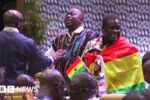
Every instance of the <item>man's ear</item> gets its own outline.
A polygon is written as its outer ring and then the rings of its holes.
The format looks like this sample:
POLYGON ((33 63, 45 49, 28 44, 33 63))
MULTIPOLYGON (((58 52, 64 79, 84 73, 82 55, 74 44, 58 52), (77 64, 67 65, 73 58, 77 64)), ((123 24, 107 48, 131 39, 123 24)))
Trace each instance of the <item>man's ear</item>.
POLYGON ((16 26, 18 29, 19 31, 21 27, 21 23, 17 22, 16 21, 16 26))
POLYGON ((17 23, 17 28, 19 29, 21 27, 20 23, 17 23))
POLYGON ((80 24, 82 24, 84 20, 84 18, 82 17, 80 17, 80 24))

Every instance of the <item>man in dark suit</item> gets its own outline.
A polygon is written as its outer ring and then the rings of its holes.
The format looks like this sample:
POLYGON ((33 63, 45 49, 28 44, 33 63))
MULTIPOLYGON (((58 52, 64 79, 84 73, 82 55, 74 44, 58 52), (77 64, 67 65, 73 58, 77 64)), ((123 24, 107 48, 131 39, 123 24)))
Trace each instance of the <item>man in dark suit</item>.
POLYGON ((46 67, 51 65, 54 61, 55 60, 57 60, 64 56, 65 52, 66 54, 65 50, 62 50, 62 49, 54 53, 53 54, 52 56, 48 56, 48 57, 42 55, 39 51, 35 43, 32 39, 28 38, 19 32, 22 32, 23 30, 24 23, 24 19, 22 15, 19 11, 15 10, 9 10, 4 13, 3 18, 5 26, 5 28, 0 33, 0 67, 2 67, 2 65, 5 69, 5 84, 7 85, 16 83, 15 82, 16 77, 22 74, 26 74, 28 70, 28 68, 32 69, 32 75, 34 75, 34 73, 38 72, 46 68, 46 67))

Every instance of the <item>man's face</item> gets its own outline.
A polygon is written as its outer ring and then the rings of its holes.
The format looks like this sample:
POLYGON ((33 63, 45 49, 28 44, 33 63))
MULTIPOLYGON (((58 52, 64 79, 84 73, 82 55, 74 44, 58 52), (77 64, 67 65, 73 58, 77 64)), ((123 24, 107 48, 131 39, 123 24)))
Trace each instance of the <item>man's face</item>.
POLYGON ((103 32, 105 39, 106 39, 110 42, 115 42, 113 41, 117 40, 120 35, 120 21, 117 19, 110 19, 109 21, 108 19, 106 26, 104 26, 103 31, 103 32))
POLYGON ((79 9, 72 8, 74 9, 69 9, 67 13, 64 21, 67 28, 78 28, 82 23, 82 15, 81 11, 77 10, 79 9))

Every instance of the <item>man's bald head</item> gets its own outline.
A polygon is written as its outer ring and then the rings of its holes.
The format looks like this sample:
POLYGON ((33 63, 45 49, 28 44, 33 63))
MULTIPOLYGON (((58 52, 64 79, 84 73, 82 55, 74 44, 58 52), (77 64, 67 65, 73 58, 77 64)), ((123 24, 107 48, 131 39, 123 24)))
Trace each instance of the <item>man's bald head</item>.
POLYGON ((84 18, 84 14, 83 13, 80 9, 74 8, 72 8, 67 11, 72 10, 74 10, 72 11, 78 12, 82 20, 83 23, 84 18))
POLYGON ((64 94, 64 90, 65 86, 66 86, 65 81, 61 73, 58 71, 54 69, 47 69, 43 72, 42 73, 40 83, 40 96, 50 96, 50 97, 54 99, 52 100, 60 100, 62 99, 64 94))
POLYGON ((85 21, 84 20, 84 14, 80 9, 76 8, 71 8, 67 11, 72 11, 78 13, 80 18, 82 19, 81 22, 85 21))
POLYGON ((49 84, 54 83, 60 81, 64 82, 64 79, 62 75, 59 71, 52 69, 48 69, 44 71, 41 76, 41 82, 44 82, 44 84, 47 83, 49 84))
POLYGON ((71 31, 73 31, 82 25, 84 20, 84 15, 82 11, 76 8, 72 8, 68 10, 66 14, 65 20, 64 21, 67 28, 71 31))
POLYGON ((15 10, 9 10, 5 12, 3 16, 3 21, 4 19, 5 28, 6 26, 9 27, 15 27, 19 29, 21 32, 23 27, 22 26, 24 20, 23 16, 19 11, 15 10))
POLYGON ((16 78, 16 82, 15 85, 18 86, 34 86, 35 84, 34 83, 34 79, 30 76, 26 74, 23 74, 21 75, 16 78))
POLYGON ((98 94, 96 93, 97 87, 96 79, 90 74, 85 72, 83 73, 82 73, 73 78, 70 83, 69 88, 69 92, 71 100, 79 100, 80 97, 80 100, 82 96, 82 100, 86 100, 95 94, 98 94))

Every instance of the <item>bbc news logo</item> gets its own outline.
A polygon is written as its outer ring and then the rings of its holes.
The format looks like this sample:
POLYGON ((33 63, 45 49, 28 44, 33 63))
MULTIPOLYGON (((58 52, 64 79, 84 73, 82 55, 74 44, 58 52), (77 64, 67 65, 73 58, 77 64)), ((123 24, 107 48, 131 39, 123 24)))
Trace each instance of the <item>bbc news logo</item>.
POLYGON ((22 92, 32 92, 37 93, 38 91, 38 86, 29 87, 27 86, 16 86, 18 87, 12 86, 8 86, 0 85, 0 93, 9 93, 22 92))

